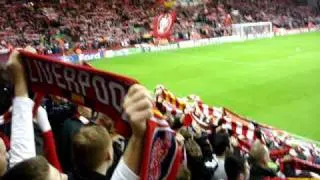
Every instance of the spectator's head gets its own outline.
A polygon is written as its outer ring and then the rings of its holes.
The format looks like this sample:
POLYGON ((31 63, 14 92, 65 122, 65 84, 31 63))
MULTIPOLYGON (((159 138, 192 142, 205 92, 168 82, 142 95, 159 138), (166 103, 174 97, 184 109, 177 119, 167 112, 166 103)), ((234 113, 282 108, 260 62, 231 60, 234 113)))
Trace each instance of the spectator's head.
POLYGON ((196 141, 199 145, 201 147, 202 153, 204 156, 205 157, 212 157, 212 155, 213 151, 210 143, 207 137, 205 136, 201 136, 200 138, 196 139, 196 141))
POLYGON ((185 141, 185 146, 187 154, 191 156, 192 157, 201 159, 203 156, 200 146, 196 143, 196 141, 192 139, 189 139, 185 141))
POLYGON ((3 174, 4 175, 5 172, 7 168, 6 150, 6 147, 4 142, 0 137, 0 178, 3 174))
POLYGON ((230 145, 229 135, 227 133, 223 132, 219 132, 214 136, 213 147, 214 151, 217 156, 222 156, 226 155, 230 153, 232 153, 233 150, 231 144, 230 145))
POLYGON ((80 170, 84 170, 95 171, 99 173, 105 173, 112 163, 113 159, 113 154, 112 141, 110 136, 108 132, 104 127, 100 126, 92 125, 94 126, 86 126, 81 128, 79 132, 74 135, 72 143, 73 151, 73 157, 76 168, 80 170), (98 169, 102 171, 103 172, 98 172, 98 169))
POLYGON ((267 147, 258 140, 256 140, 252 146, 250 152, 250 156, 252 157, 255 162, 262 166, 266 167, 268 163, 270 160, 269 152, 267 147))
POLYGON ((183 127, 179 130, 179 133, 183 136, 185 140, 187 140, 191 138, 192 138, 192 134, 191 133, 188 129, 189 128, 183 127))
POLYGON ((2 180, 14 180, 18 179, 29 180, 54 180, 59 179, 64 180, 68 179, 66 175, 61 173, 56 169, 50 165, 49 164, 47 160, 41 156, 39 156, 23 161, 12 168, 8 170, 2 178, 2 180))
POLYGON ((227 156, 225 160, 225 166, 224 164, 226 175, 227 173, 228 180, 245 180, 249 178, 249 172, 250 174, 249 166, 247 162, 247 161, 242 158, 234 156, 227 156))

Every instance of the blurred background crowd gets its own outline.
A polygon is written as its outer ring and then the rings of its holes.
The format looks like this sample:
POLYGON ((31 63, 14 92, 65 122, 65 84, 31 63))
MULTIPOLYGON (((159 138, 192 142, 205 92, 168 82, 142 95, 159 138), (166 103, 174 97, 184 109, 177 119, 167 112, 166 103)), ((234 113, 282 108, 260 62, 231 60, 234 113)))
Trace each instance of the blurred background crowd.
POLYGON ((290 0, 257 0, 253 1, 245 0, 229 0, 223 1, 215 0, 197 1, 185 0, 188 4, 182 5, 177 4, 172 8, 168 9, 153 1, 108 1, 104 0, 90 1, 78 1, 74 0, 58 2, 48 0, 38 1, 9 1, 2 0, 0 3, 0 49, 16 47, 23 47, 27 45, 32 45, 41 53, 47 54, 60 53, 73 47, 77 47, 83 50, 89 50, 103 48, 111 49, 131 46, 135 44, 144 43, 154 43, 152 31, 154 18, 160 14, 171 11, 175 11, 177 15, 177 19, 174 26, 172 35, 168 41, 174 41, 194 39, 209 37, 227 36, 232 34, 230 28, 231 24, 251 22, 270 21, 275 28, 283 28, 290 29, 304 27, 320 23, 319 11, 314 8, 296 3, 290 0))
MULTIPOLYGON (((7 70, 0 66, 0 174, 6 178, 30 175, 39 179, 47 179, 49 162, 61 176, 71 179, 110 179, 120 165, 123 169, 122 157, 126 158, 126 162, 133 172, 133 179, 137 179, 139 165, 144 158, 131 144, 139 145, 141 151, 144 134, 140 134, 140 143, 130 143, 129 139, 118 134, 113 120, 107 114, 97 113, 95 107, 84 107, 57 96, 45 95, 34 111, 36 115, 38 106, 45 115, 33 122, 32 108, 29 102, 33 102, 34 92, 28 92, 22 67, 18 68, 9 75, 7 70), (23 152, 31 148, 35 150, 30 156, 23 152), (28 116, 29 126, 21 126, 28 121, 20 118, 28 116), (18 149, 18 153, 9 157, 5 154, 10 154, 18 149), (15 131, 13 127, 19 126, 20 121, 20 131, 15 131), (114 153, 100 152, 104 148, 114 153), (41 171, 40 167, 46 167, 46 171, 41 171), (24 105, 20 107, 18 99, 24 105), (19 89, 22 85, 23 94, 19 89), (29 109, 23 109, 27 105, 29 109), (19 161, 13 161, 18 157, 19 161), (15 137, 18 132, 19 138, 15 137)), ((153 94, 140 87, 137 91, 140 95, 131 95, 133 103, 125 109, 131 113, 131 122, 136 116, 135 111, 146 110, 150 115, 142 118, 144 124, 150 117, 151 107, 162 113, 165 121, 174 131, 174 137, 178 145, 184 149, 184 159, 180 166, 177 178, 182 180, 197 179, 229 180, 298 177, 320 177, 320 151, 314 144, 293 138, 289 135, 237 116, 227 109, 211 107, 203 103, 199 97, 194 96, 178 98, 162 86, 158 86, 153 94), (144 106, 133 100, 140 96, 143 102, 153 103, 144 106)), ((33 2, 9 1, 0 1, 0 31, 1 49, 31 45, 37 48, 38 52, 46 54, 56 54, 77 45, 83 50, 93 50, 101 48, 118 48, 130 46, 139 43, 152 43, 152 29, 154 17, 169 10, 152 2, 105 1, 101 0, 91 1, 70 1, 61 3, 46 1, 33 2)), ((170 41, 174 41, 231 35, 229 28, 231 24, 248 22, 271 21, 275 27, 290 29, 304 27, 319 23, 319 11, 306 6, 301 6, 289 0, 265 0, 257 1, 235 0, 208 1, 175 7, 177 18, 170 41)), ((136 127, 133 122, 130 127, 136 127)))

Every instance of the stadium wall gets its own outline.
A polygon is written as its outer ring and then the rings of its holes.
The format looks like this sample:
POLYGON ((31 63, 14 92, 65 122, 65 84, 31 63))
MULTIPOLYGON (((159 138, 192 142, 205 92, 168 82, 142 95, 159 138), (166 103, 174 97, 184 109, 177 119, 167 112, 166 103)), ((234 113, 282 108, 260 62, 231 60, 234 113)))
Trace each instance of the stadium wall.
POLYGON ((283 36, 311 32, 319 30, 319 28, 304 28, 289 30, 279 28, 274 32, 266 34, 258 34, 254 36, 248 36, 242 37, 239 35, 227 36, 215 38, 202 39, 198 40, 190 40, 167 44, 167 45, 156 46, 147 44, 139 44, 132 48, 125 48, 117 50, 111 50, 97 51, 83 54, 79 55, 65 56, 61 56, 60 59, 71 62, 76 63, 81 60, 86 62, 94 60, 97 60, 105 58, 110 58, 122 56, 126 56, 134 54, 165 51, 179 49, 190 48, 211 45, 217 45, 227 43, 235 42, 239 42, 257 39, 267 38, 271 38, 275 36, 283 36))

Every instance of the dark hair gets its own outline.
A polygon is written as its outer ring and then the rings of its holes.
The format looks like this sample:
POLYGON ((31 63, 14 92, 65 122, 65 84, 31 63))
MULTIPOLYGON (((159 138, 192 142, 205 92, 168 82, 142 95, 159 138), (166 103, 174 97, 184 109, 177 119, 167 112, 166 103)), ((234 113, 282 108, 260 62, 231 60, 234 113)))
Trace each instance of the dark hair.
POLYGON ((207 158, 208 159, 212 158, 212 153, 213 153, 211 145, 207 137, 208 136, 202 136, 198 138, 195 138, 195 140, 197 143, 201 148, 202 153, 205 159, 207 158))
POLYGON ((48 162, 45 158, 41 156, 36 156, 38 157, 31 158, 21 162, 13 167, 7 171, 1 179, 2 180, 21 180, 19 179, 28 180, 41 180, 46 179, 49 173, 49 167, 48 162))
POLYGON ((223 154, 226 150, 228 146, 229 148, 230 142, 229 137, 227 133, 223 132, 218 132, 220 133, 215 134, 213 143, 213 147, 215 154, 219 156, 223 155, 223 154))
POLYGON ((228 180, 236 180, 241 173, 244 173, 245 169, 245 165, 244 164, 245 162, 243 158, 237 157, 233 155, 231 156, 226 157, 225 161, 225 165, 224 166, 226 174, 228 178, 228 180))
POLYGON ((0 65, 0 115, 1 115, 7 111, 11 105, 11 103, 13 95, 13 87, 9 79, 9 78, 8 74, 4 68, 0 65))

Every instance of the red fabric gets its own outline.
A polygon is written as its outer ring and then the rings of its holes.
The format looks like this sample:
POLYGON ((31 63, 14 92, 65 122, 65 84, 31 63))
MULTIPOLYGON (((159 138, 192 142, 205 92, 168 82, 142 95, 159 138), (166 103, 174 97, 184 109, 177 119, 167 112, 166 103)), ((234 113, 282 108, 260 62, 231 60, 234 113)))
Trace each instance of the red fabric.
POLYGON ((153 35, 157 38, 169 38, 172 32, 172 30, 174 23, 176 19, 176 14, 175 12, 171 12, 171 13, 164 14, 160 14, 160 15, 154 18, 153 27, 153 35), (166 28, 165 26, 164 32, 160 32, 159 30, 160 26, 160 22, 163 17, 168 16, 168 23, 166 28))
POLYGON ((33 117, 35 117, 39 107, 41 104, 42 98, 43 100, 44 95, 40 93, 36 93, 34 100, 33 113, 33 117))
POLYGON ((186 114, 183 122, 183 125, 187 127, 190 126, 191 126, 192 122, 192 120, 193 120, 191 115, 190 114, 186 114))
MULTIPOLYGON (((57 156, 55 142, 54 137, 52 131, 49 131, 42 134, 43 136, 43 140, 44 144, 43 149, 46 157, 49 163, 61 172, 62 172, 62 168, 57 156)), ((4 134, 5 133, 0 132, 0 137, 3 140, 6 147, 6 148, 7 153, 10 149, 10 141, 9 137, 4 134)))
POLYGON ((310 171, 320 174, 320 165, 315 164, 305 160, 300 160, 302 159, 296 158, 294 156, 293 161, 296 169, 297 169, 310 171))
POLYGON ((56 150, 55 142, 53 134, 51 130, 46 132, 45 132, 41 135, 43 135, 44 147, 43 146, 44 150, 45 156, 50 164, 60 171, 61 172, 62 172, 62 168, 60 162, 59 162, 56 150))
POLYGON ((270 157, 273 159, 277 159, 282 157, 288 154, 290 150, 290 148, 288 147, 284 147, 286 148, 273 150, 270 152, 270 157))
POLYGON ((4 113, 3 116, 4 120, 4 124, 5 124, 11 120, 12 116, 12 112, 8 111, 4 113))
POLYGON ((241 139, 239 139, 236 135, 235 137, 237 138, 238 142, 238 147, 243 151, 247 153, 250 151, 251 146, 248 141, 241 139))
POLYGON ((122 102, 126 92, 127 92, 131 85, 138 83, 136 80, 109 72, 104 72, 91 67, 74 65, 62 62, 51 57, 32 54, 32 53, 21 51, 29 80, 29 85, 34 92, 46 94, 50 94, 63 97, 78 104, 90 107, 98 112, 103 112, 112 118, 115 122, 116 127, 120 126, 119 132, 124 134, 120 134, 126 137, 130 136, 130 127, 127 121, 127 117, 123 115, 122 102), (73 75, 73 80, 67 80, 73 75), (84 81, 86 81, 87 85, 83 85, 84 81), (64 87, 59 86, 61 83, 64 87), (59 74, 56 78, 55 74, 59 74), (122 121, 124 117, 126 121, 122 121), (41 68, 40 66, 47 68, 41 68))
POLYGON ((144 157, 142 162, 142 166, 140 174, 141 180, 166 179, 171 180, 175 180, 179 169, 183 159, 182 149, 175 140, 175 133, 169 129, 168 125, 162 124, 164 125, 160 125, 162 120, 155 119, 153 120, 149 120, 148 123, 146 135, 145 140, 144 151, 143 153, 144 157))
POLYGON ((320 165, 309 162, 305 160, 302 160, 298 158, 292 157, 292 159, 285 161, 281 160, 280 163, 280 169, 282 170, 284 169, 284 165, 289 164, 295 169, 304 170, 314 172, 320 174, 320 165))
MULTIPOLYGON (((111 117, 115 123, 115 127, 120 134, 128 138, 132 132, 128 123, 128 119, 122 107, 123 100, 130 87, 138 82, 133 79, 112 73, 98 70, 93 68, 65 63, 50 57, 37 55, 22 51, 21 55, 27 74, 29 82, 28 85, 34 92, 46 94, 50 94, 63 97, 73 102, 90 107, 98 112, 104 113, 111 117)), ((141 179, 153 179, 156 177, 175 177, 178 171, 179 166, 181 162, 180 157, 180 149, 175 139, 175 133, 169 127, 166 121, 158 119, 163 119, 162 114, 157 111, 152 118, 147 124, 147 130, 145 136, 145 140, 143 156, 140 174, 141 179)), ((48 156, 53 163, 57 164, 54 152, 48 151, 48 156)), ((54 143, 49 141, 45 147, 52 150, 54 143)))
POLYGON ((2 132, 0 132, 0 137, 3 141, 5 145, 6 149, 6 151, 9 151, 10 149, 10 140, 8 136, 7 136, 2 132))

